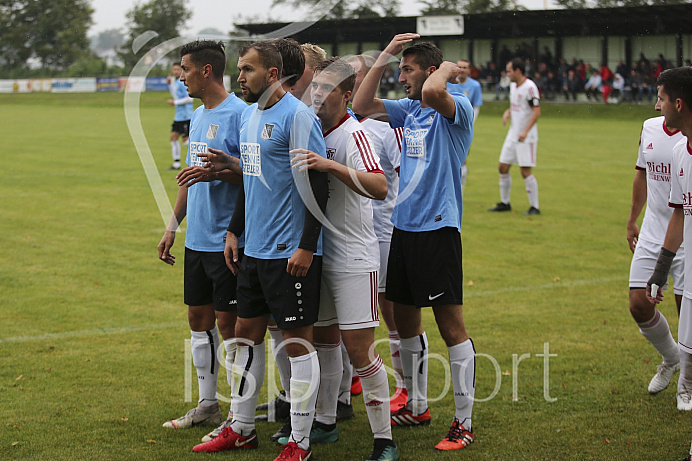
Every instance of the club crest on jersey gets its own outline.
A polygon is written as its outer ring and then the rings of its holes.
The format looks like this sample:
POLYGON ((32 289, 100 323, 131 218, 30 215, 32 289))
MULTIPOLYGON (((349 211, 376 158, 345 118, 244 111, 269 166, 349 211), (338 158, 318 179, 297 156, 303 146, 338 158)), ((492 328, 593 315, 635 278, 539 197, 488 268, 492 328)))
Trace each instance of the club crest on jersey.
POLYGON ((261 133, 261 137, 263 140, 267 140, 271 139, 272 133, 275 126, 274 124, 265 123, 261 133))
POLYGON ((216 138, 218 132, 219 126, 220 125, 210 124, 208 130, 206 134, 206 138, 209 140, 212 140, 216 138))
POLYGON ((427 125, 431 125, 433 122, 434 118, 434 114, 431 114, 429 118, 426 122, 427 125))
POLYGON ((651 143, 650 142, 646 148, 647 149, 653 149, 653 144, 651 143))
POLYGON ((336 150, 335 148, 328 148, 326 149, 327 159, 332 160, 333 160, 335 156, 336 150))

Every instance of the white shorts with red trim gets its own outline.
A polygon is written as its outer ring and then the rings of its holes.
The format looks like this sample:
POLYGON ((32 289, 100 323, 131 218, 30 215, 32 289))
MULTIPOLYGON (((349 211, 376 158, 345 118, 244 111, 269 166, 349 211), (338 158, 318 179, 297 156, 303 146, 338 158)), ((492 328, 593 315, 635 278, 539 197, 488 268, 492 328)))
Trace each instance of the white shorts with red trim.
POLYGON ((380 259, 380 268, 378 274, 379 274, 378 291, 380 293, 384 293, 386 289, 387 266, 391 242, 387 241, 379 241, 380 259))
MULTIPOLYGON (((662 245, 653 243, 648 240, 640 239, 637 243, 630 267, 629 288, 640 288, 645 289, 648 281, 653 273, 662 245)), ((684 281, 684 250, 679 250, 674 259, 670 271, 674 284, 674 294, 679 295, 683 295, 684 281)), ((661 288, 664 290, 668 288, 668 282, 661 288)))
POLYGON ((688 354, 692 354, 692 299, 683 296, 680 313, 678 331, 678 342, 680 350, 688 354))
POLYGON ((514 164, 520 167, 536 167, 536 158, 537 140, 532 140, 526 139, 525 141, 521 142, 511 139, 507 136, 502 148, 499 160, 500 163, 509 164, 514 164))
POLYGON ((367 273, 347 273, 322 270, 319 318, 314 326, 321 327, 339 323, 340 330, 354 330, 375 327, 379 326, 379 320, 377 296, 378 290, 378 272, 374 271, 367 273))

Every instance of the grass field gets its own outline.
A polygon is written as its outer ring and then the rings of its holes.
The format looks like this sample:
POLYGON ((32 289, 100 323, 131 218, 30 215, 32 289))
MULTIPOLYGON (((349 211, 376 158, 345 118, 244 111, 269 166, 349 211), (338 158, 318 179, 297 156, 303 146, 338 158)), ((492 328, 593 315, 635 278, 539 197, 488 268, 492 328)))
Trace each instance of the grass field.
MULTIPOLYGON (((190 451, 206 430, 171 431, 160 425, 195 405, 185 401, 184 349, 189 333, 182 297, 182 233, 173 249, 180 261, 172 268, 157 260, 156 248, 165 227, 126 127, 120 94, 50 95, 0 95, 5 137, 0 154, 7 175, 0 185, 1 228, 0 241, 0 359, 0 459, 97 459, 120 460, 211 459, 190 451)), ((466 322, 479 354, 477 372, 477 402, 474 408, 475 443, 461 453, 437 453, 432 447, 447 431, 453 408, 451 393, 431 404, 433 423, 427 428, 393 430, 403 460, 679 460, 689 450, 692 415, 676 410, 674 386, 653 397, 645 389, 660 359, 639 333, 627 310, 627 283, 630 255, 625 236, 641 121, 656 114, 651 106, 544 105, 539 125, 539 166, 534 170, 539 183, 542 215, 530 218, 521 215, 528 205, 519 171, 513 171, 512 205, 517 212, 493 215, 485 211, 498 200, 497 157, 506 132, 500 120, 505 103, 487 103, 482 108, 469 161, 470 172, 465 197, 463 230, 466 322), (513 380, 513 357, 523 357, 513 380), (552 354, 546 367, 544 347, 552 354)), ((141 108, 144 128, 171 201, 176 191, 167 139, 172 115, 164 94, 143 94, 141 108)), ((361 397, 355 400, 356 418, 340 425, 341 442, 314 448, 317 461, 366 459, 372 444, 361 397)), ((222 459, 271 460, 279 453, 268 439, 279 423, 259 423, 260 448, 252 452, 216 455, 222 459)), ((442 364, 430 361, 430 397, 442 393, 444 380, 442 364)), ((447 355, 428 309, 424 314, 433 353, 447 355)), ((676 332, 675 310, 669 299, 661 307, 676 332)), ((228 396, 227 384, 220 378, 220 391, 228 396)), ((378 337, 387 337, 383 326, 378 337)))

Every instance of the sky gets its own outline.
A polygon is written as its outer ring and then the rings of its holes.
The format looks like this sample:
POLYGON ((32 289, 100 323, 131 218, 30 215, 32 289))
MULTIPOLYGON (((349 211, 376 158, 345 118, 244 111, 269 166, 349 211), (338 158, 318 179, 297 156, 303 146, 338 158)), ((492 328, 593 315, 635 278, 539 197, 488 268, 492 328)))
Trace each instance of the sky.
MULTIPOLYGON (((255 17, 265 22, 269 19, 284 21, 300 20, 304 17, 301 11, 285 7, 271 7, 272 0, 253 0, 241 2, 237 0, 196 0, 188 3, 193 11, 193 15, 187 22, 185 26, 187 30, 192 35, 206 28, 215 28, 225 33, 231 29, 231 24, 241 15, 245 17, 255 17), (237 6, 240 2, 245 8, 240 10, 237 6)), ((126 14, 135 4, 143 3, 143 0, 90 0, 95 11, 93 16, 94 24, 90 30, 89 35, 93 35, 108 29, 116 28, 126 32, 126 14)), ((414 0, 400 0, 402 7, 400 16, 418 16, 421 4, 414 0)), ((551 0, 519 0, 519 3, 530 9, 555 8, 555 2, 551 0)))

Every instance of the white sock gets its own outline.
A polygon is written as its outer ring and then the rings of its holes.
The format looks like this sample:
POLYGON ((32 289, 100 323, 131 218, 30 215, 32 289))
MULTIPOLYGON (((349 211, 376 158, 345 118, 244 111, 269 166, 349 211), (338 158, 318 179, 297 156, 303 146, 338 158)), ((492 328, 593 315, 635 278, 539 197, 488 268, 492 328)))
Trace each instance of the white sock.
POLYGON ((464 188, 467 181, 468 172, 468 168, 466 164, 467 163, 464 163, 461 168, 461 185, 462 189, 464 188))
POLYGON ((342 356, 340 344, 315 344, 320 367, 320 382, 316 404, 316 421, 328 425, 336 424, 336 419, 337 401, 339 393, 339 386, 343 375, 342 362, 342 356))
POLYGON ((677 342, 673 338, 667 321, 664 315, 657 308, 653 317, 649 322, 637 323, 641 333, 653 346, 661 355, 666 365, 671 365, 679 362, 679 351, 677 342))
POLYGON ((255 411, 260 390, 263 384, 265 371, 265 341, 257 345, 249 346, 239 343, 237 347, 236 358, 233 369, 231 410, 233 414, 232 429, 240 435, 246 436, 254 429, 255 411))
POLYGON ((692 355, 686 352, 681 350, 680 353, 680 371, 678 383, 678 391, 685 389, 692 391, 692 355))
POLYGON ((397 330, 391 330, 393 331, 388 331, 390 352, 391 356, 392 366, 396 373, 396 388, 405 388, 405 384, 403 378, 403 372, 401 363, 400 348, 400 338, 397 330))
POLYGON ((317 357, 317 351, 298 357, 290 357, 291 369, 291 412, 290 416, 292 429, 290 440, 296 443, 300 448, 307 450, 310 445, 309 436, 314 416, 320 377, 319 361, 317 357))
POLYGON ((500 198, 502 203, 506 204, 510 204, 510 194, 512 182, 511 174, 499 174, 500 198))
MULTIPOLYGON (((226 366, 227 381, 229 385, 230 389, 233 389, 233 376, 232 369, 235 359, 237 348, 237 344, 235 339, 228 339, 223 341, 226 353, 225 368, 226 366)), ((229 416, 233 416, 232 415, 229 408, 229 416)))
POLYGON ((524 179, 527 194, 530 205, 532 207, 539 209, 538 188, 537 180, 534 175, 530 175, 530 176, 524 179))
POLYGON ((412 338, 400 338, 400 352, 405 383, 408 391, 408 397, 407 408, 412 411, 414 415, 420 415, 428 409, 427 398, 428 353, 428 343, 425 331, 423 334, 412 338))
POLYGON ((381 357, 378 355, 372 363, 363 368, 356 369, 362 385, 365 407, 373 434, 375 439, 392 439, 391 430, 391 421, 389 400, 389 389, 387 375, 386 371, 383 366, 381 357))
POLYGON ((351 404, 351 395, 350 391, 351 387, 353 372, 353 368, 350 361, 350 358, 342 340, 341 345, 342 373, 342 375, 339 387, 338 401, 347 404, 351 404))
POLYGON ((203 405, 218 405, 217 396, 218 373, 219 365, 218 359, 216 353, 219 343, 218 329, 215 325, 214 329, 206 331, 191 331, 191 345, 193 360, 197 372, 199 392, 199 403, 203 405))
POLYGON ((180 160, 180 154, 181 150, 180 145, 178 141, 171 141, 170 140, 172 157, 174 162, 179 162, 180 160))
POLYGON ((282 387, 286 392, 286 396, 290 395, 290 377, 291 371, 289 357, 285 347, 277 348, 283 341, 283 336, 279 328, 275 326, 269 326, 268 329, 271 339, 272 352, 274 356, 282 387))
POLYGON ((471 430, 473 401, 475 393, 475 350, 471 338, 461 343, 448 348, 452 374, 455 408, 455 416, 467 430, 471 430))

